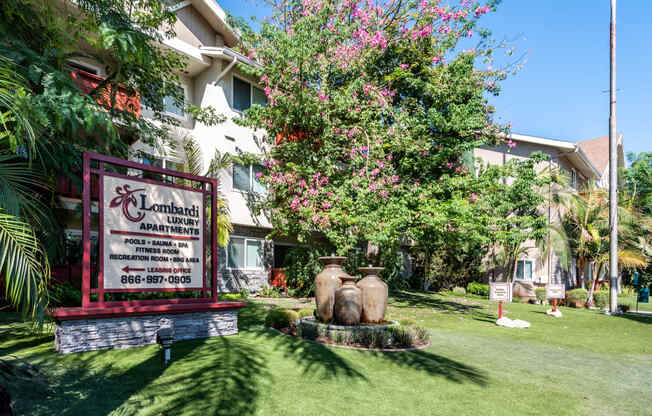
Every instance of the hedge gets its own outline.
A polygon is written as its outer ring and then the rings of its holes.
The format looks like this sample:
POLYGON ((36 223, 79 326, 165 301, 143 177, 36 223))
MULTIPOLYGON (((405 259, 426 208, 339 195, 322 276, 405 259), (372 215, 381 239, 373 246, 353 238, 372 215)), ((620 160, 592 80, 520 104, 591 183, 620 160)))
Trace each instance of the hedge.
POLYGON ((296 311, 288 309, 272 309, 267 313, 265 320, 265 326, 274 328, 279 329, 291 327, 295 325, 295 321, 299 320, 299 315, 296 311))
POLYGON ((484 284, 475 282, 472 282, 467 285, 467 293, 470 293, 475 295, 482 296, 488 298, 490 293, 490 287, 488 284, 484 284))

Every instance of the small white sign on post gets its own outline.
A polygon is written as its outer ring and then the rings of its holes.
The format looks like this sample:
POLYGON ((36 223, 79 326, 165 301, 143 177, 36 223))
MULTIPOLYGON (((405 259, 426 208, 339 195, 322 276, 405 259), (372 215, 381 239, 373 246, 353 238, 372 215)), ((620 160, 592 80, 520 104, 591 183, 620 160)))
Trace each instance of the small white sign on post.
POLYGON ((490 282, 490 300, 495 301, 511 302, 511 285, 506 282, 490 282))
POLYGON ((565 297, 565 286, 562 284, 547 284, 546 287, 546 295, 547 299, 564 299, 565 297))

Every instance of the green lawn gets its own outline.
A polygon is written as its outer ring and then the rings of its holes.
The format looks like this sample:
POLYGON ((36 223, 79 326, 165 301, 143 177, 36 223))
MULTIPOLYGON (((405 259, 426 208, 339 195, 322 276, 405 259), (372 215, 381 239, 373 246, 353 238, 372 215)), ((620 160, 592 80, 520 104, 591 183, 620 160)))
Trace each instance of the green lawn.
POLYGON ((290 300, 254 300, 241 312, 240 335, 175 343, 172 364, 166 368, 161 367, 158 346, 60 356, 53 351, 52 336, 32 336, 25 324, 16 323, 14 314, 0 314, 0 355, 13 354, 39 365, 49 378, 50 391, 24 383, 14 383, 11 388, 19 415, 278 415, 579 415, 652 415, 652 317, 609 317, 593 311, 562 308, 564 316, 561 320, 546 316, 544 306, 517 304, 506 305, 507 316, 531 321, 533 327, 523 330, 495 327, 496 303, 480 300, 401 292, 391 298, 389 318, 410 318, 432 330, 432 345, 425 350, 397 353, 358 351, 302 342, 262 328, 261 321, 269 305, 292 306, 301 303, 290 300))

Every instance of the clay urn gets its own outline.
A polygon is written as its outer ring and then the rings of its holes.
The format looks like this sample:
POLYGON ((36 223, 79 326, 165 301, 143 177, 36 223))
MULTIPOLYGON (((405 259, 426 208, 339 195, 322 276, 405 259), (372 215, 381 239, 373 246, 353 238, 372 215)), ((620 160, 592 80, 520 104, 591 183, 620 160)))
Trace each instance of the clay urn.
POLYGON ((342 268, 342 264, 346 259, 346 257, 334 256, 328 256, 319 258, 325 265, 324 269, 315 277, 315 300, 318 318, 323 322, 330 322, 333 318, 333 312, 335 295, 335 291, 342 286, 342 277, 350 277, 342 268))
POLYGON ((379 323, 383 321, 386 313, 388 296, 388 287, 386 283, 382 281, 378 275, 385 268, 381 267, 370 267, 361 267, 357 269, 363 274, 363 277, 357 284, 362 293, 362 315, 361 320, 365 323, 379 323))
POLYGON ((345 325, 350 326, 359 324, 361 319, 362 307, 362 291, 354 284, 358 277, 352 276, 342 277, 343 284, 342 287, 336 290, 335 295, 334 313, 335 322, 341 325, 345 325))

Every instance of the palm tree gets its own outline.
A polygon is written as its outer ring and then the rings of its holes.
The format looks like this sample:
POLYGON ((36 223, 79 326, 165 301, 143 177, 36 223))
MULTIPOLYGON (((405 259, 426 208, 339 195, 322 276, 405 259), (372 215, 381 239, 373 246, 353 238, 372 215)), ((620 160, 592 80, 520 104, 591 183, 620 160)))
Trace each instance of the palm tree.
POLYGON ((39 200, 39 193, 46 189, 45 181, 34 158, 38 156, 38 138, 31 124, 24 105, 25 99, 28 95, 27 83, 16 70, 12 62, 6 58, 0 56, 0 277, 5 295, 10 304, 25 316, 41 323, 48 303, 47 289, 50 275, 48 257, 39 239, 52 225, 48 207, 39 200))
MULTIPOLYGON (((583 272, 589 262, 595 262, 591 278, 587 303, 591 304, 597 280, 602 273, 609 260, 609 226, 608 195, 605 190, 590 187, 585 190, 571 196, 564 200, 565 210, 563 225, 570 243, 571 252, 575 256, 579 270, 583 272)), ((618 253, 619 267, 641 267, 647 264, 643 242, 647 241, 650 230, 650 220, 641 214, 630 201, 627 197, 621 197, 618 209, 619 222, 618 227, 619 242, 618 253)))
MULTIPOLYGON (((200 148, 194 137, 187 135, 182 138, 183 159, 184 163, 182 168, 184 172, 198 176, 202 176, 202 156, 200 148)), ((230 239, 230 233, 234 230, 230 219, 230 213, 228 203, 224 196, 219 190, 219 183, 218 181, 217 212, 217 221, 218 245, 222 247, 226 247, 230 239)), ((227 153, 223 155, 217 149, 210 163, 209 168, 203 176, 212 177, 217 177, 220 170, 229 166, 234 162, 234 157, 227 153)), ((207 214, 210 220, 210 210, 207 214)))

